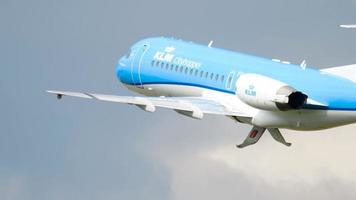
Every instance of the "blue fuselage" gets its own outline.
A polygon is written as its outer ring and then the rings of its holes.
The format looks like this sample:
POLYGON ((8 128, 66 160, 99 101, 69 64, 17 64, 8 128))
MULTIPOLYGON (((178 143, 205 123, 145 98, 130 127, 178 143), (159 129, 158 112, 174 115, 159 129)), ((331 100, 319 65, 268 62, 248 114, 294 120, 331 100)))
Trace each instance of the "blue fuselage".
MULTIPOLYGON (((122 83, 140 88, 144 88, 147 85, 159 84, 162 85, 181 85, 214 90, 234 95, 236 91, 236 81, 242 73, 250 73, 263 75, 285 83, 294 88, 308 95, 308 97, 325 105, 327 110, 356 110, 356 84, 349 80, 336 76, 323 73, 316 69, 310 68, 303 69, 297 65, 283 63, 269 59, 253 56, 201 45, 174 39, 162 38, 151 38, 140 41, 131 47, 131 51, 128 55, 120 59, 117 66, 116 73, 122 83)), ((321 109, 314 107, 309 107, 305 105, 305 109, 321 109)))

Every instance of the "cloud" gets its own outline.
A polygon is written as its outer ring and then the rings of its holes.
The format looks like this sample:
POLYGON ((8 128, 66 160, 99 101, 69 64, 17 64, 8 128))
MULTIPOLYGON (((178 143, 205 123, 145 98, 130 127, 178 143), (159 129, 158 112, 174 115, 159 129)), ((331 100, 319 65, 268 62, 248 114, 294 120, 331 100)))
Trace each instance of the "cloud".
MULTIPOLYGON (((337 198, 352 199, 356 198, 356 161, 349 155, 356 150, 354 143, 356 137, 352 130, 356 129, 356 125, 341 127, 324 131, 308 132, 301 132, 285 130, 283 132, 288 141, 293 142, 292 147, 288 148, 275 142, 268 133, 264 135, 260 142, 254 146, 242 150, 233 147, 237 136, 224 134, 235 130, 231 129, 231 125, 236 125, 225 120, 217 120, 213 118, 197 124, 187 122, 185 127, 169 132, 162 130, 166 135, 157 134, 154 138, 146 143, 152 151, 145 153, 152 161, 164 166, 170 174, 170 183, 173 199, 237 199, 241 198, 254 199, 333 199, 337 198), (205 142, 199 141, 198 135, 205 142), (220 129, 219 135, 215 130, 220 129)), ((238 129, 247 132, 246 126, 244 126, 238 129)), ((158 127, 154 127, 151 131, 156 132, 158 127)), ((162 123, 173 123, 167 121, 162 123)), ((178 121, 178 125, 182 122, 178 121)))
POLYGON ((2 200, 22 199, 24 199, 27 194, 27 189, 26 185, 27 185, 25 178, 21 176, 16 175, 12 176, 6 176, 2 175, 1 177, 0 175, 0 196, 2 200))
POLYGON ((297 180, 312 184, 318 181, 318 178, 328 175, 335 176, 342 179, 352 181, 356 185, 356 160, 350 159, 349 154, 355 151, 353 143, 356 138, 352 133, 356 126, 350 126, 329 130, 309 133, 300 135, 296 132, 286 131, 287 135, 292 135, 290 140, 296 140, 291 148, 287 148, 269 139, 269 144, 264 143, 259 147, 232 152, 230 147, 223 146, 219 147, 206 154, 211 159, 224 163, 231 168, 240 170, 251 175, 262 177, 265 181, 276 185, 282 181, 294 181, 297 176, 297 180), (240 160, 245 161, 242 166, 240 160), (338 133, 349 133, 347 134, 336 134, 338 133))

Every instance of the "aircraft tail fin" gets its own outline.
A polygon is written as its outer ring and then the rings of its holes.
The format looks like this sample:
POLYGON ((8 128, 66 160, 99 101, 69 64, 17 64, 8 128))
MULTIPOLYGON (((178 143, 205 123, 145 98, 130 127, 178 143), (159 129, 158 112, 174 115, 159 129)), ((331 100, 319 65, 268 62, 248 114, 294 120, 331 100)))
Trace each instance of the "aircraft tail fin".
POLYGON ((324 72, 338 76, 348 79, 354 82, 356 82, 356 64, 351 64, 353 65, 349 65, 343 66, 329 68, 319 70, 323 72, 324 72))

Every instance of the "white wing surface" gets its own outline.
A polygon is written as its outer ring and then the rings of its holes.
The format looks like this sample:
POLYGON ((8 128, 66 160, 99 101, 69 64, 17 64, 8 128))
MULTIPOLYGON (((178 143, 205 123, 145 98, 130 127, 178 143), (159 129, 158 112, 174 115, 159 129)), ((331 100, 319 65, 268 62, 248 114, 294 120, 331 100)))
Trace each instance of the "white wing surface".
POLYGON ((348 25, 340 25, 341 28, 354 28, 355 29, 356 28, 356 24, 350 24, 348 25))
POLYGON ((197 119, 202 119, 205 114, 213 114, 230 116, 245 117, 247 118, 252 117, 242 112, 230 109, 218 102, 210 99, 206 99, 201 97, 143 97, 121 96, 99 94, 89 93, 76 92, 64 91, 46 91, 56 95, 59 100, 64 96, 78 97, 97 100, 104 101, 119 103, 123 103, 137 106, 142 109, 149 112, 154 112, 156 109, 156 107, 167 108, 172 109, 181 114, 197 119))

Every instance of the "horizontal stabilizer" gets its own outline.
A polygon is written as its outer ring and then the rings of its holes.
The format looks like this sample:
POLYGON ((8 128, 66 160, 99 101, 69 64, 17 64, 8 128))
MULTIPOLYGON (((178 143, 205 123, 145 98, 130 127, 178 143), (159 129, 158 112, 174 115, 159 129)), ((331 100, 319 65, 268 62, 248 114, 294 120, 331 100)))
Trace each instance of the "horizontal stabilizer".
POLYGON ((344 66, 334 67, 330 68, 322 69, 319 71, 334 75, 351 80, 351 81, 356 82, 356 64, 351 64, 353 65, 348 65, 344 66))

